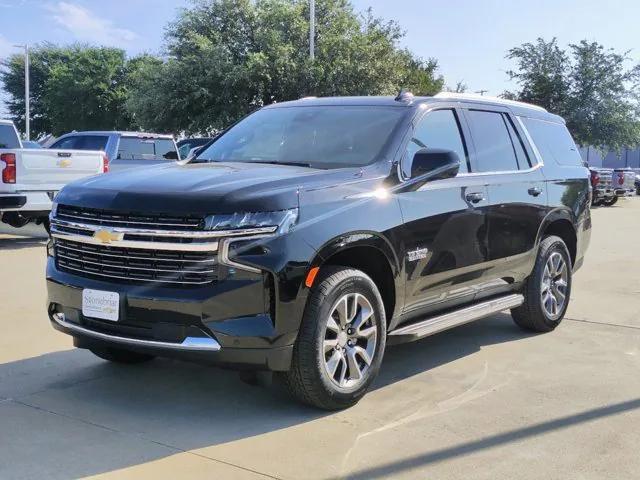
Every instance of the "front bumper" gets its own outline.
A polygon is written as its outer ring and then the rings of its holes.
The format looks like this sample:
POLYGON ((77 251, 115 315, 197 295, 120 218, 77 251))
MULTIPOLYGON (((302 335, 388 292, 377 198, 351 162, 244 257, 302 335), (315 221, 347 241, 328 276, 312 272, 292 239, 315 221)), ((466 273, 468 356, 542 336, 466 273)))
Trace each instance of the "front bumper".
POLYGON ((296 332, 284 333, 278 331, 265 298, 267 286, 262 274, 239 272, 216 284, 195 288, 175 288, 111 283, 70 274, 56 269, 54 258, 49 257, 47 268, 48 311, 53 328, 74 337, 74 345, 80 348, 112 347, 202 363, 261 370, 285 371, 289 369, 296 332), (82 313, 82 292, 84 288, 118 292, 121 304, 118 322, 85 317, 82 313))

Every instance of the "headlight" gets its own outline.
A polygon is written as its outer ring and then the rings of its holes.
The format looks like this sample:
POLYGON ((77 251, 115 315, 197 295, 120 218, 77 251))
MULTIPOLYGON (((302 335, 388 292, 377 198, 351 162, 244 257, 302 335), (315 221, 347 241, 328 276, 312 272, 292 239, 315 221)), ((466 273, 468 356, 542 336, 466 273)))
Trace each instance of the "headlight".
POLYGON ((230 214, 217 214, 206 217, 205 222, 205 229, 209 230, 238 231, 233 233, 239 233, 243 230, 252 230, 252 233, 271 233, 277 231, 283 233, 287 231, 296 223, 298 216, 298 208, 293 209, 269 212, 238 213, 230 214))

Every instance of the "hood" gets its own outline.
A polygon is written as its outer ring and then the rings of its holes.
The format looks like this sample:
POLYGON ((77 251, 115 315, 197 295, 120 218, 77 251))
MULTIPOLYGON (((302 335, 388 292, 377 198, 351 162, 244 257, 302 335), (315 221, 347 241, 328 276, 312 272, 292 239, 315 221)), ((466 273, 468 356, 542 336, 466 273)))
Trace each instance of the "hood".
POLYGON ((283 210, 298 207, 298 192, 301 185, 320 188, 355 177, 353 169, 331 170, 320 170, 294 166, 251 163, 201 163, 183 164, 173 164, 132 169, 120 172, 103 174, 83 179, 69 184, 55 197, 58 203, 82 207, 124 211, 176 214, 205 214, 283 210))

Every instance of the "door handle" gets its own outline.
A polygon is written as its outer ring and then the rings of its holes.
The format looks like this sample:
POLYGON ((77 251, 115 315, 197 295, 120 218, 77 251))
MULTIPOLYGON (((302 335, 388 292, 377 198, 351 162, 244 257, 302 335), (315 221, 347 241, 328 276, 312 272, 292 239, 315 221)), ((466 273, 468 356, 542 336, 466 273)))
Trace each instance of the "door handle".
POLYGON ((472 193, 467 193, 466 196, 467 201, 472 202, 470 203, 476 204, 484 200, 485 199, 483 193, 479 192, 474 192, 472 193))
POLYGON ((532 187, 528 189, 529 196, 530 195, 536 197, 542 193, 542 189, 536 187, 532 187))

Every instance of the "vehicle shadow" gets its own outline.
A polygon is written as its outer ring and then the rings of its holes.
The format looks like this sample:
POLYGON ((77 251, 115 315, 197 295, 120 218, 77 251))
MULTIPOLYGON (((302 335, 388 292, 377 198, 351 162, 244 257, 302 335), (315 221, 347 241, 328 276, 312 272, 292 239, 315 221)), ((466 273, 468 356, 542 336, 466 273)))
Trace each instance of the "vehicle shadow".
MULTIPOLYGON (((236 372, 167 360, 157 360, 147 364, 127 367, 106 363, 83 350, 67 350, 0 365, 0 417, 5 425, 0 432, 0 478, 38 477, 37 472, 47 472, 49 478, 74 478, 108 472, 170 456, 179 452, 218 445, 285 429, 339 414, 315 410, 292 401, 279 385, 269 389, 243 384, 236 372), (65 452, 77 450, 83 451, 82 460, 70 461, 65 452), (39 421, 32 418, 36 414, 47 418, 45 430, 39 427, 39 421), (96 427, 101 432, 98 439, 91 437, 96 427), (52 449, 46 455, 36 448, 52 449)), ((497 315, 414 343, 388 347, 380 374, 373 388, 378 389, 472 354, 487 345, 521 340, 530 335, 517 328, 506 314, 497 315)))
POLYGON ((47 239, 45 238, 22 237, 18 238, 0 238, 0 250, 16 250, 29 248, 46 245, 47 239))

